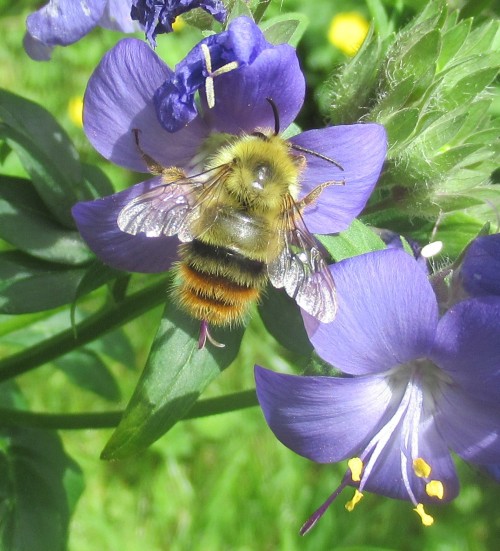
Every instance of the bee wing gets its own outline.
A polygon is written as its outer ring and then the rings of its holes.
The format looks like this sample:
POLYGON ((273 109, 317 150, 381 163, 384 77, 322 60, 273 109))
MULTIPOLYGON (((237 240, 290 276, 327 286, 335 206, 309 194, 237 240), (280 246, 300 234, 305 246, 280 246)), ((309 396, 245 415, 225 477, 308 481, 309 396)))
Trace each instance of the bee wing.
POLYGON ((314 238, 307 229, 295 201, 290 195, 287 201, 287 208, 280 223, 279 232, 279 237, 282 248, 280 254, 267 265, 269 279, 275 288, 284 288, 287 294, 295 300, 300 307, 320 321, 326 323, 333 321, 337 311, 337 305, 335 283, 322 252, 314 238))
POLYGON ((172 236, 177 235, 180 241, 185 242, 192 241, 195 237, 192 232, 193 224, 200 216, 200 206, 210 195, 211 190, 220 182, 227 171, 227 167, 217 167, 221 169, 213 172, 212 177, 204 181, 198 178, 207 174, 205 173, 189 178, 185 177, 158 187, 131 200, 120 212, 117 218, 117 224, 121 231, 133 235, 143 233, 148 237, 172 236))

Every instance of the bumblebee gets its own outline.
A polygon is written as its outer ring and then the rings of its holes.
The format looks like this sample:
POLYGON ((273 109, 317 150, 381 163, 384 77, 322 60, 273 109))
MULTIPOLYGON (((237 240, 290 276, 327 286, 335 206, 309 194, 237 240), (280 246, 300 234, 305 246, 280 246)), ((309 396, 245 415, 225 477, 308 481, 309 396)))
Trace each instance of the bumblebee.
POLYGON ((276 107, 269 99, 275 115, 275 129, 260 131, 237 138, 220 149, 199 174, 188 176, 178 167, 164 168, 140 148, 138 130, 134 130, 136 144, 151 173, 162 175, 162 185, 130 201, 119 213, 117 223, 121 231, 134 235, 142 233, 150 237, 177 236, 180 241, 176 283, 173 293, 179 305, 193 317, 201 321, 200 347, 204 346, 206 338, 217 345, 208 332, 209 325, 223 326, 243 322, 251 304, 258 300, 268 281, 276 288, 282 288, 307 312, 323 322, 334 320, 337 308, 335 285, 322 252, 314 238, 306 228, 301 213, 304 208, 315 200, 326 186, 340 182, 327 182, 320 185, 299 201, 294 200, 298 193, 300 176, 306 165, 304 152, 318 156, 339 166, 336 162, 319 154, 289 143, 279 135, 279 125, 276 107))

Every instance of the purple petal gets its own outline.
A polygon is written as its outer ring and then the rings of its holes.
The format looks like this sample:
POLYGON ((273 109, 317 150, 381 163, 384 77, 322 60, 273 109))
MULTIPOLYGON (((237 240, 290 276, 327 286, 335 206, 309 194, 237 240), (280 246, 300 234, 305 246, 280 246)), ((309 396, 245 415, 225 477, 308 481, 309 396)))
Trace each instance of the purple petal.
POLYGON ((483 464, 500 462, 500 405, 481 401, 473 398, 465 391, 456 387, 450 386, 444 388, 439 403, 439 411, 436 415, 436 421, 443 436, 447 441, 449 447, 465 460, 483 464))
POLYGON ((205 106, 204 116, 210 126, 218 131, 236 134, 243 132, 252 132, 258 128, 274 128, 274 119, 273 112, 266 98, 271 98, 277 106, 281 128, 285 129, 294 121, 304 101, 305 83, 295 50, 291 46, 285 44, 263 50, 253 63, 214 78, 215 106, 211 109, 205 106))
POLYGON ((455 305, 443 316, 438 325, 435 346, 429 357, 443 369, 470 394, 481 400, 486 400, 496 403, 500 403, 500 297, 484 297, 462 301, 455 305))
POLYGON ((500 295, 500 234, 477 237, 467 249, 465 256, 460 269, 460 277, 466 291, 473 296, 496 295, 500 295))
POLYGON ((160 178, 153 179, 137 184, 123 191, 110 196, 92 201, 78 203, 72 208, 72 213, 80 233, 91 249, 104 263, 121 270, 127 271, 149 273, 162 272, 168 270, 177 258, 177 249, 179 242, 175 237, 147 237, 142 234, 134 236, 123 232, 117 227, 117 217, 122 208, 134 198, 153 189, 162 183, 160 178))
POLYGON ((343 171, 331 163, 306 153, 307 167, 303 174, 301 195, 305 195, 321 183, 328 181, 344 181, 346 185, 333 185, 325 189, 317 201, 304 211, 304 218, 310 232, 323 234, 334 233, 345 230, 364 207, 379 177, 385 158, 387 147, 386 133, 383 126, 376 124, 356 124, 345 126, 338 126, 304 132, 290 139, 290 142, 324 155, 336 161, 343 167, 343 171))
POLYGON ((72 44, 84 36, 94 28, 102 15, 106 4, 106 0, 88 0, 84 1, 66 0, 51 0, 42 8, 28 16, 26 23, 28 33, 37 40, 49 46, 72 44))
POLYGON ((153 101, 154 91, 173 73, 144 42, 130 38, 121 41, 106 54, 91 77, 86 91, 84 105, 84 129, 93 146, 106 158, 117 164, 130 169, 145 172, 147 168, 136 146, 132 130, 138 128, 141 148, 163 166, 187 166, 207 132, 202 122, 198 119, 174 135, 167 133, 158 122, 153 101))
POLYGON ((49 46, 33 37, 28 33, 26 33, 23 38, 23 46, 26 52, 30 58, 36 61, 46 61, 50 60, 53 48, 52 46, 49 46))
POLYGON ((338 312, 336 319, 331 323, 323 324, 302 311, 306 330, 317 353, 326 361, 346 373, 353 374, 366 374, 385 371, 397 365, 425 356, 433 343, 438 319, 437 300, 426 276, 413 258, 403 251, 387 249, 347 259, 330 267, 337 286, 338 312))
POLYGON ((139 24, 133 21, 132 21, 130 13, 131 12, 132 0, 107 0, 106 7, 102 17, 99 22, 99 26, 109 29, 126 33, 131 33, 139 31, 141 28, 139 24))
POLYGON ((175 3, 170 0, 157 1, 149 0, 134 0, 131 14, 134 19, 139 20, 144 27, 146 32, 146 36, 150 44, 155 48, 156 44, 155 38, 159 34, 172 32, 172 25, 178 15, 199 7, 203 9, 212 15, 219 21, 223 22, 226 16, 226 11, 221 0, 177 0, 175 3))
POLYGON ((387 409, 392 393, 384 377, 349 378, 298 376, 280 374, 255 366, 255 372, 257 396, 267 422, 278 439, 285 445, 297 453, 315 461, 324 463, 335 462, 358 455, 373 435, 387 409))

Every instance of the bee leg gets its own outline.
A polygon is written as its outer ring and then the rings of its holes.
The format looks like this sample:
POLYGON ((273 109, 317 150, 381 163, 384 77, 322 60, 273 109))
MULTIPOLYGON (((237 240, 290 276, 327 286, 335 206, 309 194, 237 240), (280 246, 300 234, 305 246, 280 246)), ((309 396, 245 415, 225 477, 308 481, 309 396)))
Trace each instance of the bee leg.
POLYGON ((220 343, 213 338, 209 332, 208 323, 206 320, 202 320, 200 328, 200 331, 198 343, 198 348, 202 350, 205 346, 207 339, 213 345, 219 348, 224 348, 226 344, 220 343))
POLYGON ((141 147, 139 142, 139 138, 140 130, 136 128, 132 129, 132 130, 137 148, 143 160, 146 164, 148 169, 152 174, 159 175, 163 174, 164 170, 165 170, 163 166, 151 157, 146 153, 144 151, 141 147))
POLYGON ((338 181, 332 180, 333 181, 328 181, 321 184, 317 186, 312 190, 304 197, 299 201, 297 203, 299 210, 302 210, 310 204, 315 202, 323 191, 324 189, 333 185, 345 185, 345 180, 338 181))

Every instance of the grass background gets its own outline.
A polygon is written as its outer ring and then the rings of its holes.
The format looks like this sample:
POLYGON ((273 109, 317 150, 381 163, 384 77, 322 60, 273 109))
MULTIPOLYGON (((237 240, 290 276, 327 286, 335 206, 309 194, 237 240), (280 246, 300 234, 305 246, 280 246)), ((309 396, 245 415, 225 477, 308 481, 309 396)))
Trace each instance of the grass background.
MULTIPOLYGON (((452 504, 430 510, 436 521, 432 527, 424 528, 409 504, 368 495, 351 514, 343 508, 352 491, 346 490, 307 537, 298 536, 300 526, 337 486, 346 466, 316 465, 292 453, 275 440, 258 408, 180 423, 142 455, 118 462, 103 462, 98 457, 112 431, 106 430, 63 431, 65 449, 82 466, 87 486, 71 523, 69 551, 176 551, 367 550, 489 551, 500 548, 500 516, 498 512, 498 486, 463 463, 459 467, 464 490, 452 504)), ((118 190, 140 180, 140 176, 110 165, 94 152, 80 127, 72 121, 67 110, 71 98, 82 98, 89 75, 104 54, 122 35, 96 28, 84 41, 67 48, 57 48, 50 63, 38 63, 29 59, 21 48, 25 17, 37 4, 25 0, 14 3, 0 0, 0 64, 1 86, 44 105, 68 131, 85 161, 100 164, 118 190)), ((114 360, 109 363, 122 391, 122 400, 113 405, 71 384, 61 372, 47 365, 18 379, 32 409, 56 412, 95 411, 125 407, 145 361, 161 312, 158 308, 125 328, 133 347, 132 369, 114 360)), ((315 85, 344 57, 326 39, 328 22, 338 7, 328 0, 272 2, 271 12, 296 10, 310 14, 312 23, 299 50, 308 82, 315 85)), ((255 362, 277 370, 290 370, 284 353, 263 328, 256 314, 247 333, 239 359, 207 390, 207 396, 254 387, 252 369, 255 362)), ((200 37, 196 30, 186 27, 174 35, 160 37, 158 52, 172 67, 200 37)), ((313 128, 322 118, 313 99, 314 89, 310 88, 309 101, 299 120, 305 128, 313 128)), ((386 7, 404 14, 418 8, 418 1, 387 3, 386 7)), ((10 154, 3 170, 12 173, 22 173, 16 159, 10 154)), ((342 9, 355 8, 368 15, 364 3, 343 2, 342 9)), ((94 308, 93 298, 82 306, 89 312, 94 308)), ((0 323, 9 323, 4 315, 0 323)))

